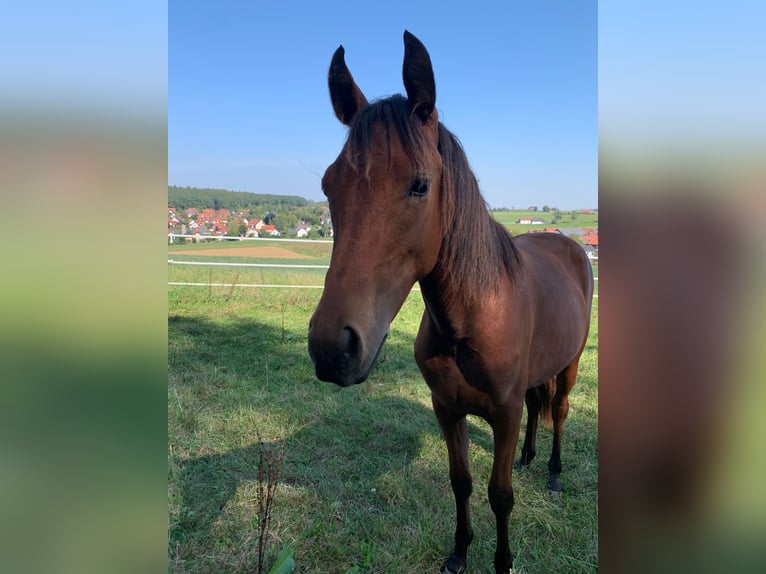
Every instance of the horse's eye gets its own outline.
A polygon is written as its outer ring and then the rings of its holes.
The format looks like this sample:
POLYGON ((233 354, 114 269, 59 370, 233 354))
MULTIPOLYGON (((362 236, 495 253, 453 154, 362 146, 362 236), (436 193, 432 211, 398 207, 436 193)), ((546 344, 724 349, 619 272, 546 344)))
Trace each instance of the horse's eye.
POLYGON ((425 196, 428 192, 430 188, 430 181, 425 178, 418 177, 413 180, 408 193, 410 197, 421 197, 425 196))

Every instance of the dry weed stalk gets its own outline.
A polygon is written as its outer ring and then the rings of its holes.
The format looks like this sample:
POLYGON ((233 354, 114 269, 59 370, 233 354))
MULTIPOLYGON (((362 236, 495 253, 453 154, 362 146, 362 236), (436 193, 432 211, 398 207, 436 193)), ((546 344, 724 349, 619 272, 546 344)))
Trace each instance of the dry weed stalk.
POLYGON ((240 277, 240 273, 236 273, 235 277, 231 285, 228 294, 224 297, 227 301, 231 299, 240 277))
POLYGON ((268 537, 273 503, 284 461, 285 439, 279 439, 267 444, 262 439, 258 433, 257 502, 258 510, 258 574, 263 574, 266 541, 268 537))

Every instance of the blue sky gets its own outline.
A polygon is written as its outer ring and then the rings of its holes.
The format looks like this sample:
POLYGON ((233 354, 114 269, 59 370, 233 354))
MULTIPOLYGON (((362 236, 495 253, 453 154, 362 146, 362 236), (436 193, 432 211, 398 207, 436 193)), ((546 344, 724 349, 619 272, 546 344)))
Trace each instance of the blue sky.
POLYGON ((391 0, 385 3, 311 2, 307 0, 208 2, 171 0, 168 15, 168 176, 171 185, 211 187, 266 193, 293 194, 316 200, 323 199, 318 181, 325 168, 337 157, 347 132, 332 113, 325 77, 333 51, 343 43, 347 63, 368 100, 402 92, 403 30, 408 29, 427 46, 434 66, 438 109, 442 122, 462 141, 489 205, 523 207, 546 204, 564 209, 597 207, 597 9, 595 0, 559 2, 474 2, 461 4, 391 0))

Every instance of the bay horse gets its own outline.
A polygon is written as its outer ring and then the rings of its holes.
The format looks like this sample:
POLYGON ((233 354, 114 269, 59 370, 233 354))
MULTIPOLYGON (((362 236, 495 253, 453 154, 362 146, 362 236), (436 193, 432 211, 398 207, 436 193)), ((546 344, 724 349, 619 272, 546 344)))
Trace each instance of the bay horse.
POLYGON ((403 76, 406 93, 369 103, 346 66, 343 45, 335 51, 327 77, 334 115, 349 128, 346 143, 321 180, 334 224, 334 246, 322 296, 309 324, 308 349, 318 378, 344 387, 365 381, 384 342, 391 323, 416 282, 420 285, 425 307, 414 349, 417 364, 431 391, 433 408, 448 448, 450 481, 455 496, 457 521, 454 549, 442 566, 442 573, 465 573, 468 547, 473 537, 468 507, 473 483, 469 469, 466 414, 480 416, 490 424, 494 437, 494 461, 488 489, 489 503, 496 517, 497 543, 494 562, 495 572, 507 574, 513 566, 507 529, 514 502, 512 474, 524 403, 529 415, 519 465, 528 465, 535 456, 535 439, 539 417, 553 426, 553 443, 547 487, 552 491, 562 491, 560 445, 562 426, 568 411, 568 399, 589 330, 593 284, 592 269, 584 251, 576 242, 559 234, 539 233, 513 237, 491 217, 458 139, 440 123, 435 105, 435 82, 429 53, 417 38, 405 30, 403 76))

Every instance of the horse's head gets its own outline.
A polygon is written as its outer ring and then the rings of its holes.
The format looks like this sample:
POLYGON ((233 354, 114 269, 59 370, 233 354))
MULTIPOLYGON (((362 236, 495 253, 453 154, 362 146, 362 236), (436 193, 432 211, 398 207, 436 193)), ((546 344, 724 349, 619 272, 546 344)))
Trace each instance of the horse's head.
POLYGON ((345 64, 343 46, 339 47, 333 56, 328 79, 333 108, 338 119, 350 128, 348 138, 336 161, 325 172, 321 185, 329 201, 334 230, 334 247, 323 294, 309 325, 309 350, 318 378, 345 386, 363 382, 367 377, 388 333, 389 326, 415 282, 427 275, 436 265, 442 234, 440 202, 442 163, 438 148, 439 124, 435 104, 435 86, 430 58, 423 44, 406 31, 403 76, 407 97, 396 96, 369 104, 345 64))

